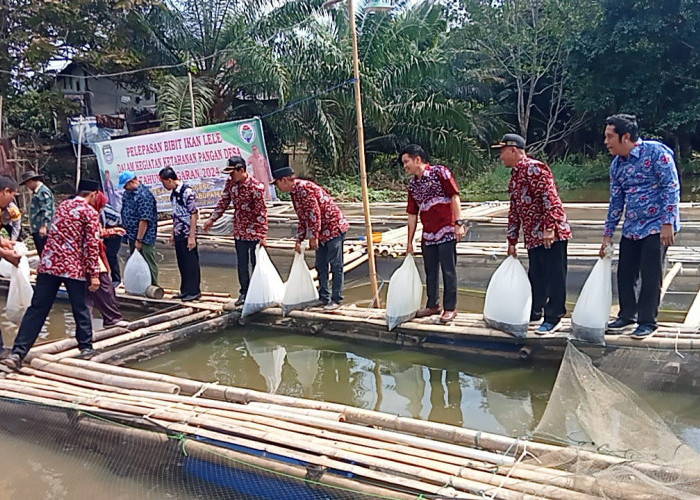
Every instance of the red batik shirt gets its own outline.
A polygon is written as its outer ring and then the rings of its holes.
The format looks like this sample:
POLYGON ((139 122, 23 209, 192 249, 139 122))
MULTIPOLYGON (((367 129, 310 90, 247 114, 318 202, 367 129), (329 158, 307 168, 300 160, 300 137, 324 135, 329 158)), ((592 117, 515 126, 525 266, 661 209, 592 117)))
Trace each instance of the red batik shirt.
POLYGON ((100 270, 100 232, 101 228, 98 212, 88 204, 84 198, 76 197, 65 201, 60 204, 52 221, 45 247, 42 254, 38 272, 55 276, 85 281, 88 277, 99 276, 100 270))
POLYGON ((440 165, 429 165, 425 169, 421 177, 414 176, 410 181, 408 187, 408 200, 407 213, 411 215, 420 215, 420 219, 423 226, 422 236, 423 244, 428 245, 435 245, 455 240, 455 219, 452 207, 452 197, 459 194, 459 189, 452 173, 447 167, 440 165))
POLYGON ((296 242, 301 242, 306 238, 317 238, 320 245, 346 232, 349 228, 349 224, 340 208, 330 194, 320 186, 310 180, 295 179, 291 194, 292 201, 299 220, 296 242))
POLYGON ((235 210, 233 222, 233 235, 235 239, 251 241, 259 241, 266 238, 268 232, 267 209, 265 203, 265 186, 253 177, 249 175, 244 181, 237 183, 231 178, 227 180, 221 197, 212 215, 213 220, 218 219, 232 203, 235 210))
POLYGON ((520 229, 522 226, 526 248, 530 249, 543 244, 543 230, 553 229, 555 240, 569 240, 572 236, 571 229, 558 192, 552 172, 546 164, 540 161, 527 157, 513 167, 508 189, 510 194, 510 207, 508 221, 508 242, 512 245, 517 244, 520 229))

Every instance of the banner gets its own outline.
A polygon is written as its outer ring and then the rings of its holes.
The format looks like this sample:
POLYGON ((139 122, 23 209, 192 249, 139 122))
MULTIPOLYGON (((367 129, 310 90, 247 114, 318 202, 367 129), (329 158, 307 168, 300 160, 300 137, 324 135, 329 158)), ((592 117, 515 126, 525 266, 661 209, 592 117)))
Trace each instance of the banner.
MULTIPOLYGON (((221 196, 228 174, 221 173, 229 157, 239 155, 246 160, 249 174, 267 185, 272 179, 263 133, 261 119, 251 119, 114 140, 97 143, 94 148, 97 158, 103 187, 111 205, 120 211, 122 190, 117 189, 119 173, 130 170, 152 191, 156 198, 159 212, 171 211, 170 192, 162 187, 158 174, 161 169, 170 166, 177 172, 178 178, 193 188, 197 193, 197 203, 200 208, 215 206, 221 196)), ((268 186, 267 199, 277 199, 273 186, 268 186)))

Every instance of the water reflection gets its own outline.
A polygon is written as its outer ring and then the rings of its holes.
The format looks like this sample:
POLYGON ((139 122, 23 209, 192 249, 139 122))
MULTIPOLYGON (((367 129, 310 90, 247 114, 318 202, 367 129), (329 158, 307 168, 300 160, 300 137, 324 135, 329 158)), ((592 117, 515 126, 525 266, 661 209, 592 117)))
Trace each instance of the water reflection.
POLYGON ((349 345, 342 342, 319 338, 285 335, 283 339, 276 335, 264 334, 258 330, 234 330, 191 347, 186 352, 170 353, 140 365, 138 367, 203 380, 217 380, 221 383, 281 394, 323 400, 405 416, 519 436, 527 434, 543 411, 547 399, 539 396, 538 391, 549 394, 555 374, 554 368, 511 366, 495 370, 490 365, 472 358, 442 356, 377 346, 349 345))

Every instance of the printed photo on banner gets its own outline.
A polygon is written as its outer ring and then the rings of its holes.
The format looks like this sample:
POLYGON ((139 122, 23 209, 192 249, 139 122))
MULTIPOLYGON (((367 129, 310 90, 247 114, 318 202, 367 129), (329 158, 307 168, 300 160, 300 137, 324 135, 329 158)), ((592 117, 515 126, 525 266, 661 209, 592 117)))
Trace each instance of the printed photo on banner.
MULTIPOLYGON (((198 192, 198 207, 212 207, 218 201, 228 176, 221 173, 229 157, 238 155, 246 159, 250 174, 267 185, 272 179, 271 170, 265 145, 262 124, 259 118, 244 120, 102 142, 95 147, 102 184, 112 206, 119 210, 121 206, 121 193, 115 184, 121 172, 130 171, 137 175, 140 181, 148 186, 156 197, 159 211, 171 211, 170 193, 162 187, 157 173, 164 167, 172 167, 182 181, 198 192)), ((267 200, 277 200, 274 188, 267 191, 267 200)))

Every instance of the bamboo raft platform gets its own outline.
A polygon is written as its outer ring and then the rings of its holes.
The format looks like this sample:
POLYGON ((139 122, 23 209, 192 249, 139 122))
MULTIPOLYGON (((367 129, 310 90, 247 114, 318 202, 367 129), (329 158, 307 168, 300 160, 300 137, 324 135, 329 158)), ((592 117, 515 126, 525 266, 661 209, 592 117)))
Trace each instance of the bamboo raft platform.
MULTIPOLYGON (((512 499, 551 498, 562 499, 625 498, 641 492, 637 479, 610 481, 579 473, 577 462, 594 463, 596 470, 625 465, 643 475, 667 470, 663 467, 577 449, 523 440, 337 404, 283 396, 119 366, 124 360, 159 343, 170 346, 182 338, 206 332, 204 325, 219 329, 238 317, 225 309, 229 300, 225 294, 204 294, 203 300, 181 305, 167 299, 157 300, 119 294, 120 302, 162 310, 121 327, 95 331, 95 349, 99 352, 88 360, 79 358, 75 339, 66 339, 35 347, 19 372, 0 371, 0 396, 6 404, 26 408, 27 418, 42 419, 41 408, 63 409, 69 417, 54 423, 72 433, 89 433, 95 422, 69 416, 82 413, 105 418, 99 424, 100 428, 110 427, 108 422, 129 424, 111 427, 115 434, 125 433, 167 443, 169 435, 187 443, 185 460, 208 460, 224 456, 232 468, 241 463, 299 480, 300 487, 312 480, 314 484, 354 492, 357 498, 364 495, 398 499, 421 498, 512 499), (547 464, 552 456, 558 457, 556 466, 547 464)), ((290 318, 310 317, 316 320, 348 321, 349 317, 368 325, 378 322, 379 310, 362 311, 347 308, 330 314, 312 310, 291 313, 290 318)), ((477 319, 470 315, 460 315, 458 321, 465 330, 477 319)), ((424 321, 414 321, 413 327, 438 328, 424 321)), ((276 310, 267 310, 265 315, 276 315, 276 310)))

